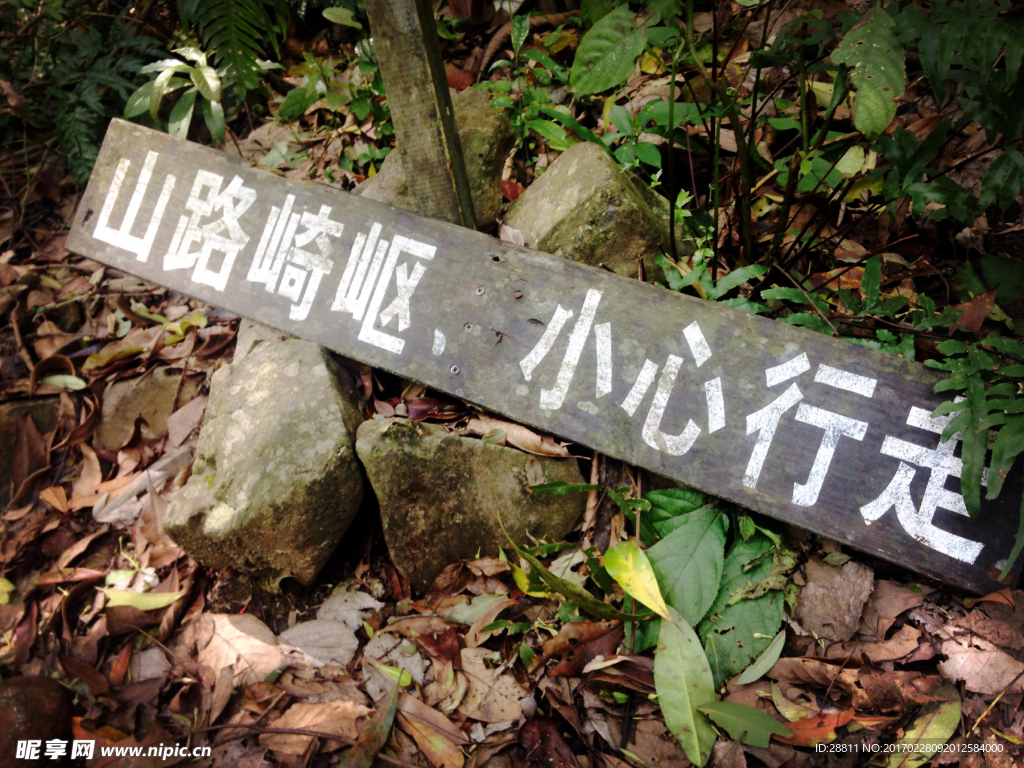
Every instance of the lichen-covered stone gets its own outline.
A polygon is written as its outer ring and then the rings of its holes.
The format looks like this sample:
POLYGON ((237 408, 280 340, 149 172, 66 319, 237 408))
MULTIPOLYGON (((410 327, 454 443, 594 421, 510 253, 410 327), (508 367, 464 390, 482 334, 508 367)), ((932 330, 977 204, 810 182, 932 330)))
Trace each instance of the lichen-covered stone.
MULTIPOLYGON (((512 126, 503 110, 491 107, 483 93, 474 87, 452 95, 454 115, 474 206, 475 222, 478 229, 486 229, 493 226, 499 213, 502 199, 501 190, 501 177, 506 157, 511 150, 515 140, 512 126)), ((361 185, 358 191, 362 196, 416 213, 420 207, 410 192, 405 168, 399 151, 393 151, 385 160, 376 176, 361 185)))
POLYGON ((290 576, 309 584, 331 554, 360 507, 365 481, 352 442, 361 415, 353 400, 351 379, 325 350, 312 343, 280 336, 278 332, 256 326, 239 333, 239 359, 215 373, 191 477, 171 504, 164 526, 171 538, 202 563, 217 569, 228 567, 258 576, 268 588, 276 588, 281 578, 290 576))
POLYGON ((182 371, 165 368, 156 368, 140 377, 116 381, 108 387, 103 397, 101 421, 93 438, 94 447, 112 451, 119 450, 131 436, 137 418, 142 417, 141 432, 143 438, 147 440, 158 439, 167 433, 167 420, 176 407, 180 407, 198 395, 203 376, 189 376, 182 382, 182 371))
POLYGON ((499 547, 507 545, 500 523, 518 544, 529 543, 528 533, 534 537, 565 538, 584 511, 586 495, 543 496, 530 494, 526 486, 561 480, 571 483, 585 482, 575 460, 534 456, 514 449, 451 434, 444 427, 396 418, 365 421, 357 432, 356 449, 379 502, 384 533, 393 562, 418 591, 425 591, 440 571, 449 564, 481 555, 496 555, 499 547))
POLYGON ((632 174, 625 172, 598 144, 582 142, 573 146, 553 162, 515 202, 507 214, 505 224, 523 232, 526 246, 592 266, 604 266, 621 275, 634 278, 638 277, 638 256, 642 255, 646 279, 664 280, 663 273, 654 260, 657 253, 669 251, 668 205, 662 198, 648 192, 632 174))

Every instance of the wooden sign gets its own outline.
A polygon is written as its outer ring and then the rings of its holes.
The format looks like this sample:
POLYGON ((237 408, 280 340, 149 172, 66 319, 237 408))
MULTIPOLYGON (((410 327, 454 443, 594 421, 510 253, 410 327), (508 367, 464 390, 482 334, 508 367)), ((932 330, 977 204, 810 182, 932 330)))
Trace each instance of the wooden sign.
POLYGON ((935 372, 891 355, 621 277, 317 185, 288 180, 252 168, 238 158, 122 121, 112 122, 67 245, 81 254, 529 424, 936 578, 984 592, 1001 586, 992 581, 1012 547, 1022 487, 1018 473, 1008 480, 998 502, 986 502, 980 518, 969 518, 959 491, 959 439, 939 442, 947 418, 933 419, 935 372))

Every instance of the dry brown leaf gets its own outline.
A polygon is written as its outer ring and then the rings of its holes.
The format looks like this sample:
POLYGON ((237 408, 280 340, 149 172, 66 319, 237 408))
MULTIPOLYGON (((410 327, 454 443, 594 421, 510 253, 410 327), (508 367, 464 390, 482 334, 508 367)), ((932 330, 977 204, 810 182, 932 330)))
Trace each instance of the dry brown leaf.
POLYGON ((999 286, 974 297, 968 302, 956 305, 955 309, 962 310, 963 314, 955 325, 962 330, 973 332, 977 332, 994 307, 999 286))
POLYGON ((435 768, 462 768, 465 761, 462 751, 443 734, 420 721, 411 718, 403 712, 399 712, 396 718, 398 725, 413 738, 417 746, 435 768))
POLYGON ((721 739, 716 741, 713 747, 713 762, 716 768, 747 768, 747 764, 741 742, 721 739))
POLYGON ((1024 601, 1018 601, 1015 607, 1000 603, 988 602, 974 609, 965 617, 955 622, 958 626, 975 633, 995 645, 1016 650, 1024 649, 1024 601))
POLYGON ((280 641, 294 647, 308 658, 303 659, 317 666, 328 664, 346 666, 352 659, 360 644, 352 630, 341 621, 317 619, 312 621, 302 622, 282 632, 280 636, 280 641))
POLYGON ((815 684, 826 687, 836 686, 847 692, 853 692, 857 686, 857 671, 841 664, 810 658, 781 658, 766 675, 770 678, 793 684, 815 684))
POLYGON ((466 648, 461 651, 462 668, 468 683, 468 688, 458 710, 472 719, 494 723, 510 721, 519 718, 521 711, 521 702, 528 694, 518 684, 513 676, 508 672, 503 672, 495 676, 495 671, 486 665, 485 660, 491 657, 494 652, 483 648, 466 648))
POLYGON ((931 695, 943 682, 939 675, 925 676, 915 671, 889 671, 878 669, 862 669, 857 677, 868 699, 867 704, 873 709, 885 712, 897 711, 903 712, 936 699, 931 695))
POLYGON ((546 440, 528 428, 521 425, 486 416, 470 419, 460 434, 483 437, 496 428, 502 430, 506 433, 507 442, 523 451, 537 455, 566 458, 572 457, 567 447, 570 443, 559 443, 546 440))
POLYGON ((499 629, 485 632, 483 628, 495 622, 501 612, 510 607, 519 605, 517 600, 507 598, 495 600, 491 603, 487 610, 471 627, 464 637, 465 647, 472 648, 480 646, 499 629))
POLYGON ((234 667, 233 686, 255 683, 263 679, 271 672, 281 666, 282 655, 273 632, 262 622, 253 615, 205 614, 187 627, 182 639, 186 644, 190 640, 196 645, 198 661, 216 674, 222 668, 230 666, 234 667))
POLYGON ((179 447, 202 421, 209 398, 205 396, 200 396, 193 399, 169 416, 167 420, 168 440, 172 447, 179 447))
POLYGON ((861 626, 861 631, 878 639, 883 639, 899 614, 921 605, 924 599, 924 591, 916 592, 905 586, 884 580, 879 580, 874 583, 874 588, 864 609, 861 626))
POLYGON ((816 557, 807 562, 806 569, 807 583, 800 590, 795 617, 803 627, 821 637, 834 641, 848 641, 856 632, 864 606, 872 590, 874 581, 872 569, 851 560, 841 567, 831 566, 816 557))
MULTIPOLYGON (((271 724, 276 728, 305 729, 333 734, 349 741, 358 738, 360 722, 372 713, 372 709, 352 701, 340 700, 326 703, 295 703, 279 718, 271 724)), ((314 737, 294 734, 265 734, 260 737, 260 745, 286 754, 303 755, 314 737)), ((339 748, 341 744, 329 740, 323 750, 328 751, 339 748)))
POLYGON ((941 651, 948 659, 938 664, 939 671, 947 678, 956 682, 963 680, 968 690, 981 694, 1016 693, 1024 692, 1024 665, 990 642, 970 633, 942 642, 941 651))
POLYGON ((890 640, 879 642, 853 642, 835 643, 829 646, 826 652, 826 657, 830 659, 850 658, 859 652, 874 663, 902 658, 917 649, 921 634, 920 630, 910 625, 904 625, 890 640))

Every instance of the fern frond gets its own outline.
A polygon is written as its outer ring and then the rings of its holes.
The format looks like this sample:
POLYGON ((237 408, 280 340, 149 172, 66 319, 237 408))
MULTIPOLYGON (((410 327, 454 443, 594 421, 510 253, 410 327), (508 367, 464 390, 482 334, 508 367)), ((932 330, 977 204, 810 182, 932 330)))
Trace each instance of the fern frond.
POLYGON ((268 43, 278 53, 278 39, 283 38, 287 16, 287 3, 282 0, 182 0, 179 9, 183 19, 199 28, 205 49, 211 52, 218 67, 224 67, 241 95, 258 85, 260 70, 257 60, 268 43))

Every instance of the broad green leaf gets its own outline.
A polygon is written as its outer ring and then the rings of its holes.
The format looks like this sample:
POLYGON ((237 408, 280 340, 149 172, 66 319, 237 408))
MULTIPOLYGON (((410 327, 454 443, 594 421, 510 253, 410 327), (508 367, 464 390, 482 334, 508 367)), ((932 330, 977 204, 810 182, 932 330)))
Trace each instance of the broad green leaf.
POLYGON ((219 101, 211 101, 203 100, 201 104, 201 109, 204 119, 213 139, 216 144, 221 144, 225 141, 226 135, 226 125, 223 107, 219 101))
POLYGON ((646 43, 646 28, 658 15, 653 16, 645 22, 638 24, 638 15, 625 3, 599 20, 582 38, 570 74, 570 89, 579 95, 598 93, 620 85, 632 74, 636 60, 643 51, 646 43))
POLYGON ((986 209, 996 202, 1003 211, 1010 207, 1016 198, 1024 181, 1024 157, 1017 150, 1007 146, 1003 153, 998 156, 989 168, 983 179, 979 201, 979 208, 986 209))
MULTIPOLYGON (((279 120, 285 121, 294 119, 303 115, 308 108, 318 100, 319 96, 315 88, 299 87, 288 92, 280 106, 277 116, 279 120)), ((364 119, 369 112, 369 104, 366 113, 359 119, 364 119)))
POLYGON ((644 497, 652 504, 651 515, 652 519, 659 521, 683 515, 696 510, 707 503, 707 498, 704 493, 695 489, 680 489, 668 489, 648 492, 644 497))
POLYGON ((202 96, 212 102, 219 102, 221 99, 221 81, 215 69, 207 65, 193 67, 190 72, 191 79, 202 96))
POLYGON ((526 40, 528 36, 530 28, 530 20, 528 15, 517 15, 512 19, 511 36, 511 40, 514 52, 518 54, 526 40))
POLYGON ((85 389, 87 386, 86 382, 74 375, 62 374, 58 374, 43 378, 40 382, 64 389, 68 391, 79 391, 85 389))
POLYGON ((169 117, 168 134, 186 140, 191 122, 198 90, 193 87, 184 92, 179 98, 169 117))
POLYGON ((129 98, 122 117, 129 119, 139 116, 148 110, 150 106, 150 98, 153 85, 153 81, 149 81, 134 92, 129 98))
POLYGON ((737 680, 737 684, 744 685, 755 682, 766 674, 780 657, 785 643, 786 632, 783 628, 761 654, 740 676, 737 680))
POLYGON ((564 481, 555 481, 526 487, 530 493, 541 495, 564 495, 572 493, 595 491, 601 490, 603 486, 588 484, 571 484, 564 481))
POLYGON ((735 269, 727 275, 719 280, 715 286, 714 290, 708 293, 708 298, 712 300, 716 300, 731 290, 748 281, 762 276, 769 270, 762 265, 757 264, 735 269))
MULTIPOLYGON (((83 364, 81 368, 82 372, 88 372, 95 369, 101 368, 117 360, 128 358, 142 352, 144 348, 140 346, 130 346, 117 349, 110 349, 106 348, 89 356, 83 364)), ((108 347, 113 347, 116 345, 108 345, 108 347)))
POLYGON ((669 618, 668 610, 660 591, 652 568, 645 554, 633 540, 628 540, 609 549, 604 556, 604 565, 609 574, 622 588, 626 593, 664 618, 669 618))
POLYGON ((724 558, 720 587, 714 601, 707 612, 711 616, 723 610, 736 593, 758 583, 770 575, 772 564, 771 552, 772 548, 772 541, 760 532, 756 532, 734 543, 724 558))
POLYGON ((107 607, 130 606, 143 611, 155 610, 169 606, 178 601, 186 594, 186 590, 160 593, 148 592, 143 593, 127 590, 100 588, 107 596, 107 607))
POLYGON ((668 604, 677 611, 691 624, 696 624, 702 619, 717 596, 723 567, 727 519, 720 510, 715 508, 688 514, 683 524, 648 550, 647 554, 668 604))
POLYGON ((654 681, 665 724, 676 737, 689 760, 698 766, 703 766, 707 761, 716 738, 716 732, 699 709, 715 702, 713 680, 707 659, 696 635, 688 623, 675 611, 670 608, 671 621, 662 620, 654 663, 654 681))
POLYGON ((352 10, 344 7, 332 7, 327 8, 322 11, 324 18, 331 22, 348 26, 358 29, 362 29, 362 25, 356 18, 352 10))
POLYGON ((766 650, 771 641, 772 635, 778 631, 783 619, 785 600, 780 592, 772 591, 762 596, 752 599, 743 599, 702 621, 699 628, 700 635, 703 639, 716 687, 720 687, 730 678, 746 668, 756 656, 766 650))
POLYGON ((732 739, 761 748, 767 748, 772 734, 776 734, 788 739, 793 736, 792 731, 769 715, 755 707, 739 703, 723 701, 716 701, 700 708, 700 711, 708 715, 715 724, 726 731, 732 739))
POLYGON ((186 71, 191 68, 177 60, 175 67, 174 65, 162 70, 158 76, 154 79, 150 94, 149 110, 151 118, 155 121, 157 117, 162 100, 165 94, 169 92, 170 81, 176 72, 181 71, 186 71))
MULTIPOLYGON (((1024 262, 1005 256, 993 254, 983 254, 979 259, 982 275, 987 286, 998 287, 996 302, 1000 304, 1008 304, 1015 300, 1024 289, 1024 262)), ((1014 342, 1015 346, 1012 354, 1021 354, 1019 342, 1014 342)), ((991 337, 986 342, 992 341, 991 337)))
POLYGON ((866 136, 875 140, 888 126, 896 114, 896 100, 903 95, 905 87, 905 69, 903 49, 898 37, 893 19, 879 7, 871 12, 868 21, 852 29, 844 38, 832 54, 834 64, 847 64, 851 70, 851 80, 857 92, 854 109, 854 126, 866 136))
POLYGON ((384 746, 390 734, 396 715, 400 686, 395 684, 377 704, 374 714, 359 735, 354 745, 340 757, 339 768, 370 768, 374 763, 378 754, 384 746))
POLYGON ((930 760, 954 734, 960 723, 961 711, 961 702, 956 687, 951 683, 947 682, 931 695, 949 700, 926 704, 912 723, 905 728, 904 736, 895 743, 897 750, 890 754, 887 768, 917 768, 930 760))

